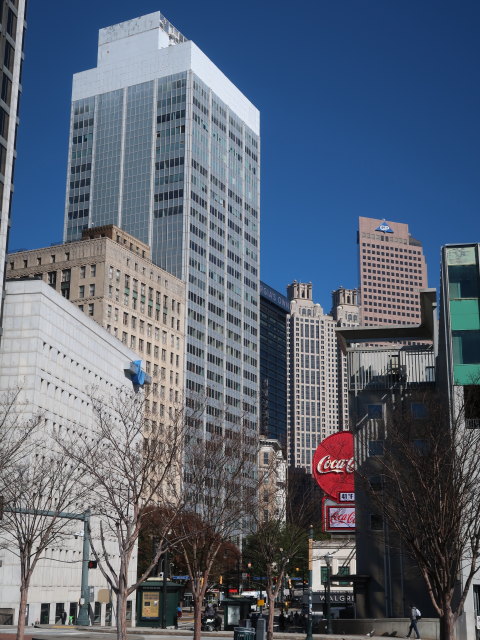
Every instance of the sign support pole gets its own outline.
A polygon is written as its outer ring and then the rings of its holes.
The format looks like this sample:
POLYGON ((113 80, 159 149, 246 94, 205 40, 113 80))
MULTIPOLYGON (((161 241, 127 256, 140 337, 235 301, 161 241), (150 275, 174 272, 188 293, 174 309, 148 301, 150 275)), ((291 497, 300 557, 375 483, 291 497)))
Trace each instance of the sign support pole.
POLYGON ((305 640, 313 640, 312 632, 313 622, 312 616, 313 600, 313 525, 310 525, 309 530, 308 542, 309 556, 309 572, 308 595, 308 609, 307 630, 307 634, 305 640))

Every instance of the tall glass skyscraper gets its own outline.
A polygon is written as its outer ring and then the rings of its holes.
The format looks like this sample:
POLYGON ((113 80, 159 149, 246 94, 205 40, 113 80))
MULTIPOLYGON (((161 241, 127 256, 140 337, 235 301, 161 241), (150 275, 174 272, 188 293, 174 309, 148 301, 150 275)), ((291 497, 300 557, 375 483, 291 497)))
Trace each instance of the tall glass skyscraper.
MULTIPOLYGON (((187 39, 158 12, 100 30, 97 68, 74 75, 64 235, 65 241, 80 239, 83 229, 113 223, 152 246, 153 262, 187 282, 186 352, 186 393, 202 395, 207 401, 205 417, 199 422, 199 430, 226 437, 241 424, 251 431, 252 443, 258 432, 259 286, 259 112, 194 43, 187 39)), ((152 310, 161 320, 161 308, 152 310)))
POLYGON ((286 448, 287 440, 287 316, 290 310, 290 304, 286 297, 261 281, 260 286, 260 333, 261 337, 260 356, 260 372, 261 378, 260 401, 260 432, 269 439, 277 439, 283 448, 286 448))
MULTIPOLYGON (((23 50, 26 25, 25 18, 26 0, 19 0, 15 2, 11 1, 0 2, 0 53, 1 57, 0 114, 0 205, 1 209, 0 222, 0 281, 3 290, 5 263, 10 223, 10 218, 13 189, 14 166, 15 164, 19 98, 21 91, 21 80, 23 61, 23 50)), ((3 301, 0 305, 0 325, 3 306, 3 301)))

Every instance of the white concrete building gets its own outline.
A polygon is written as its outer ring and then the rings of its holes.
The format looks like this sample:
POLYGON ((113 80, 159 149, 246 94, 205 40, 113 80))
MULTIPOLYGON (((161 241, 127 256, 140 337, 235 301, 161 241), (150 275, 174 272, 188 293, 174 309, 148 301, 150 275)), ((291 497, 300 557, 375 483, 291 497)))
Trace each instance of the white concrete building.
MULTIPOLYGON (((7 282, 4 312, 4 327, 0 356, 0 392, 20 387, 22 399, 28 403, 25 409, 25 419, 38 409, 44 411, 46 434, 53 423, 68 430, 80 422, 85 429, 94 423, 88 393, 93 387, 107 396, 131 389, 132 384, 125 374, 125 370, 137 355, 44 282, 40 280, 18 280, 7 282)), ((73 521, 71 536, 49 547, 35 569, 29 593, 27 623, 55 623, 62 610, 77 619, 81 582, 82 537, 73 535, 77 531, 82 530, 82 522, 73 521)), ((20 570, 17 559, 9 549, 1 548, 0 553, 0 614, 12 613, 14 625, 18 617, 20 570)), ((89 570, 89 581, 93 622, 99 624, 108 623, 112 618, 112 608, 107 585, 100 570, 89 570)), ((134 581, 136 574, 136 553, 130 566, 130 580, 134 581)), ((113 563, 118 561, 118 552, 112 542, 111 549, 113 563)), ((134 594, 128 609, 132 620, 134 616, 134 594)), ((95 517, 91 527, 95 530, 95 517)))
POLYGON ((344 536, 334 535, 330 540, 313 541, 312 568, 312 585, 314 597, 314 609, 318 610, 318 605, 322 605, 325 601, 326 593, 326 585, 328 574, 336 579, 331 580, 330 593, 330 598, 332 617, 337 618, 339 609, 354 605, 353 586, 347 576, 356 574, 356 559, 355 536, 344 536), (341 575, 345 576, 345 581, 341 580, 341 575))

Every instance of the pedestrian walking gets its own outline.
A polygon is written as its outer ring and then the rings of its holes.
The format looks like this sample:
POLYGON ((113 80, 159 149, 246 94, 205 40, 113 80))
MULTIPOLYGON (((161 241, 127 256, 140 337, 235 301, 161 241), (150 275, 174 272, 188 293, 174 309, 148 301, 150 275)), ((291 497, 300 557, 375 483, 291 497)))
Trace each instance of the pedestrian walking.
POLYGON ((179 620, 182 616, 182 608, 179 604, 176 608, 176 614, 174 623, 175 629, 178 629, 178 622, 179 620))
POLYGON ((282 610, 279 616, 279 631, 284 631, 285 629, 285 621, 286 619, 283 610, 282 610))
POLYGON ((414 630, 416 635, 417 640, 421 637, 418 630, 417 623, 421 618, 421 613, 416 606, 412 604, 410 610, 410 626, 406 638, 410 638, 412 630, 414 630))

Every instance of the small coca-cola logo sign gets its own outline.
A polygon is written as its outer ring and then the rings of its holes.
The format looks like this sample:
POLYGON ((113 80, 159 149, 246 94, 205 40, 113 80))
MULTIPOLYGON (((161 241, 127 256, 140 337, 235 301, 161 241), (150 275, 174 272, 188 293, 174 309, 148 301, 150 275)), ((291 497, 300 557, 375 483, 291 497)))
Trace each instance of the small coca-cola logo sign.
POLYGON ((338 500, 341 492, 354 492, 354 452, 353 433, 345 431, 331 435, 321 442, 317 448, 314 455, 312 472, 317 482, 324 492, 335 500, 338 500))
POLYGON ((327 529, 355 529, 355 507, 351 506, 348 507, 328 506, 327 523, 327 529))

